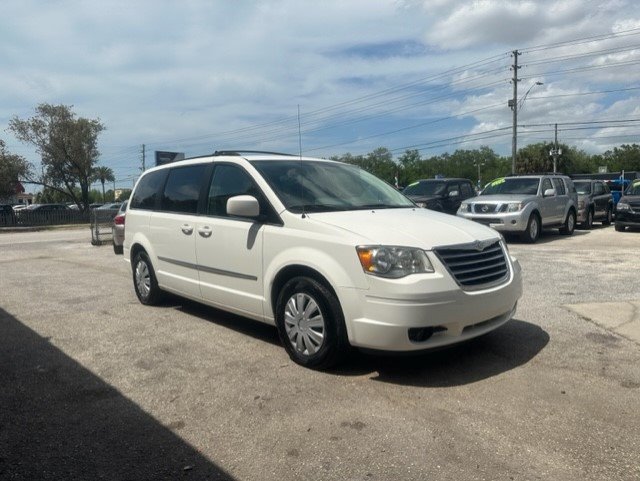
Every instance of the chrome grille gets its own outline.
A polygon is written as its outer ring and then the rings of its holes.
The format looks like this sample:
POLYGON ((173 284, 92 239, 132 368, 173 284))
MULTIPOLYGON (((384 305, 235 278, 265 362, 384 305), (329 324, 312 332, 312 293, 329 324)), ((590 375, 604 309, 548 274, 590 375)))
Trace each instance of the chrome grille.
POLYGON ((632 210, 636 212, 640 211, 640 202, 629 202, 629 205, 632 210))
POLYGON ((475 213, 483 214, 487 214, 496 212, 498 207, 498 204, 477 203, 473 204, 475 213))
POLYGON ((507 279, 509 270, 506 258, 499 240, 487 246, 478 248, 474 244, 439 248, 433 250, 454 278, 463 288, 470 290, 483 288, 498 284, 507 279))

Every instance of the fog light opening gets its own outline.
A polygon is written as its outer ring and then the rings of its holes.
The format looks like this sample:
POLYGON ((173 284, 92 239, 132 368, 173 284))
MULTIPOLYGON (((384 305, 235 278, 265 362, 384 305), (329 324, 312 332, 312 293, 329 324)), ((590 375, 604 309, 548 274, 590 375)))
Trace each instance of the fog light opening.
POLYGON ((409 328, 408 333, 409 339, 413 342, 424 342, 431 338, 434 334, 439 332, 446 331, 447 328, 440 326, 429 326, 431 327, 417 328, 409 328))

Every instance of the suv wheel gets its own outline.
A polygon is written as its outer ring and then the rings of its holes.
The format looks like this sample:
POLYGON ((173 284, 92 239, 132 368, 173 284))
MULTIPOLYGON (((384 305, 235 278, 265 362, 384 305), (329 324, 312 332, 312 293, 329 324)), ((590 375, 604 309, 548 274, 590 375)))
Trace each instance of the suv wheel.
POLYGON ((611 206, 609 206, 606 211, 605 218, 602 222, 602 224, 607 226, 612 224, 612 210, 611 206))
POLYGON ((295 277, 287 282, 280 291, 276 305, 276 323, 280 339, 291 359, 295 362, 308 368, 325 369, 332 367, 339 363, 348 350, 348 344, 342 310, 338 301, 334 294, 323 285, 312 278, 304 277, 295 277))
POLYGON ((112 242, 113 246, 114 253, 117 255, 122 255, 123 253, 123 246, 121 245, 116 245, 115 242, 112 242))
POLYGON ((587 211, 587 216, 585 221, 582 225, 583 228, 589 230, 593 227, 593 224, 594 214, 592 209, 589 209, 588 213, 587 211))
POLYGON ((540 234, 540 218, 537 213, 532 213, 528 221, 526 230, 522 233, 522 238, 525 242, 532 243, 536 242, 540 234))
POLYGON ((617 223, 615 225, 615 230, 619 232, 624 232, 625 230, 625 226, 617 223))
POLYGON ((141 303, 147 305, 157 305, 162 301, 163 293, 158 286, 154 270, 146 252, 142 251, 136 254, 133 263, 133 281, 136 294, 141 303))
POLYGON ((565 221, 563 226, 560 229, 560 233, 564 235, 572 235, 574 231, 575 227, 576 219, 576 215, 574 211, 570 210, 565 221))

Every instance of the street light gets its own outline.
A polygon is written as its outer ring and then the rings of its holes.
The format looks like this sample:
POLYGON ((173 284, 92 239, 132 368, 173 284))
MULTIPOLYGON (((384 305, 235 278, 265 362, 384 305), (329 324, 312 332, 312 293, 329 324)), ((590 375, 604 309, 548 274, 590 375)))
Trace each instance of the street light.
POLYGON ((514 79, 513 99, 508 100, 508 106, 512 109, 513 113, 512 140, 512 174, 515 173, 517 146, 517 117, 518 109, 521 108, 531 90, 536 86, 543 85, 543 82, 538 81, 531 85, 530 87, 522 98, 518 100, 517 95, 517 84, 518 80, 516 76, 514 79))

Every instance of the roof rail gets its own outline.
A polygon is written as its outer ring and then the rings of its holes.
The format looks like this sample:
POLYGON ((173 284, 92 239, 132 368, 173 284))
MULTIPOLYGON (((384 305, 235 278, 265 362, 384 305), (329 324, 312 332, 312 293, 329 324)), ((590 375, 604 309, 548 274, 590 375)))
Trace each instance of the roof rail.
POLYGON ((561 172, 532 172, 530 173, 515 173, 507 174, 506 177, 528 176, 544 175, 551 176, 563 176, 567 175, 561 172))
POLYGON ((254 150, 245 150, 239 149, 241 150, 229 150, 215 151, 212 156, 240 156, 243 154, 265 154, 274 155, 293 156, 293 154, 275 152, 254 150))

